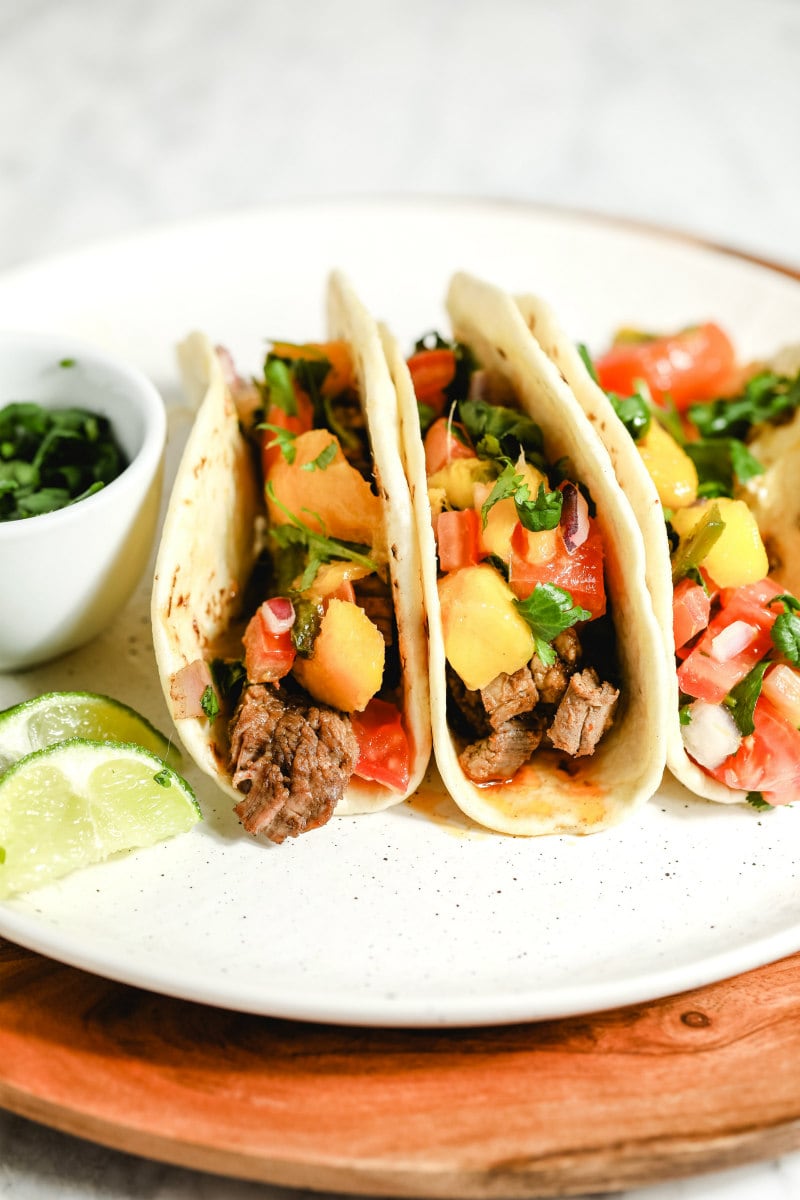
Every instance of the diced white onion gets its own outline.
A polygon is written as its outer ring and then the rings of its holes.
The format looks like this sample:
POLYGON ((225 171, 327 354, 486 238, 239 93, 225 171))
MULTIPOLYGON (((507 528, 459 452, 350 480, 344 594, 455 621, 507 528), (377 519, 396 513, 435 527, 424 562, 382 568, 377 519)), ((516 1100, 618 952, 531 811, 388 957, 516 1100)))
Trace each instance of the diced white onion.
POLYGON ((213 681, 208 663, 199 658, 179 670, 170 678, 170 696, 174 704, 174 715, 175 719, 197 718, 206 716, 201 701, 209 686, 213 688, 213 681))
POLYGON ((711 657, 720 662, 727 662, 743 651, 754 641, 758 634, 757 628, 741 620, 733 622, 712 639, 710 650, 711 657))
POLYGON ((295 611, 291 600, 285 597, 275 597, 264 602, 261 607, 261 615, 267 630, 272 634, 282 634, 291 630, 295 619, 295 611))
POLYGON ((723 704, 714 704, 701 700, 696 700, 689 707, 688 711, 691 719, 688 724, 681 724, 681 733, 685 750, 699 765, 711 769, 718 767, 724 760, 737 751, 741 743, 742 735, 728 709, 723 704))

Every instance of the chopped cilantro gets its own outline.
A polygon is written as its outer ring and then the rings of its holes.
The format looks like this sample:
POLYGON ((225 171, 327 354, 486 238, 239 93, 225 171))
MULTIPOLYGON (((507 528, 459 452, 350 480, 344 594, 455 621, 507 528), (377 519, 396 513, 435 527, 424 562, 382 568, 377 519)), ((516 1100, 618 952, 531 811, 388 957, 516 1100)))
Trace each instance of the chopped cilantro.
POLYGON ((760 791, 750 791, 747 795, 746 800, 752 807, 759 811, 769 810, 773 808, 764 798, 760 791))
POLYGON ((212 722, 220 712, 220 707, 218 698, 213 686, 209 685, 204 689, 200 702, 201 707, 206 717, 212 722))
POLYGON ((755 374, 745 385, 743 392, 736 396, 719 398, 712 401, 692 404, 687 411, 688 417, 703 438, 746 438, 752 427, 766 423, 777 424, 788 419, 800 405, 800 374, 792 378, 767 370, 755 374))
POLYGON ((544 466, 542 457, 543 441, 541 429, 530 417, 518 410, 478 400, 465 400, 458 403, 458 417, 470 436, 479 457, 493 459, 504 458, 515 462, 521 450, 526 458, 538 466, 544 466))
POLYGON ((324 448, 314 459, 302 465, 301 470, 307 471, 324 470, 328 467, 335 457, 339 448, 336 442, 332 440, 324 448))
POLYGON ((275 424, 265 422, 257 425, 256 430, 267 430, 274 434, 273 438, 266 443, 266 448, 276 445, 280 448, 281 454, 287 463, 293 464, 296 456, 296 448, 294 444, 297 435, 293 432, 275 424))
POLYGON ((128 463, 106 417, 81 408, 49 409, 34 403, 19 402, 8 404, 0 410, 0 521, 13 521, 61 509, 97 492, 121 473, 128 463))
POLYGON ((288 518, 288 524, 272 525, 270 535, 281 549, 289 547, 302 548, 307 556, 306 566, 297 589, 302 592, 312 585, 321 564, 335 560, 352 561, 366 567, 370 571, 377 571, 377 563, 362 552, 364 548, 330 538, 312 529, 282 503, 275 494, 273 484, 268 480, 266 487, 266 495, 288 518))
POLYGON ((507 461, 492 490, 481 508, 482 527, 485 528, 489 512, 496 503, 504 499, 513 498, 519 520, 524 527, 533 532, 556 528, 560 521, 563 497, 560 491, 545 491, 544 484, 540 483, 536 499, 531 501, 529 487, 511 462, 507 461))
POLYGON ((755 728, 753 717, 755 707, 762 688, 764 675, 771 663, 767 661, 761 661, 731 691, 725 699, 725 705, 729 708, 739 730, 745 736, 752 734, 755 728))
POLYGON ((165 768, 152 776, 155 783, 164 788, 169 788, 171 785, 171 775, 168 769, 165 768))
POLYGON ((66 369, 74 367, 76 364, 76 359, 68 357, 61 360, 60 359, 59 366, 66 369))
POLYGON ((793 596, 789 594, 782 594, 774 598, 769 604, 781 603, 784 611, 778 615, 771 629, 771 635, 774 646, 793 666, 800 666, 800 620, 796 614, 800 609, 800 602, 793 596))
POLYGON ((290 368, 285 360, 268 355, 264 368, 264 388, 268 405, 275 405, 289 416, 297 416, 298 412, 297 402, 290 368))
POLYGON ((679 721, 681 726, 688 726, 692 722, 691 703, 687 703, 682 705, 679 709, 679 721))
POLYGON ((292 643, 297 653, 304 657, 309 657, 313 652, 313 646, 320 628, 323 614, 323 606, 320 602, 304 598, 294 599, 295 619, 291 632, 292 643))
POLYGON ((685 443, 684 449, 694 463, 697 470, 699 483, 698 494, 705 497, 732 496, 736 483, 743 484, 764 472, 764 468, 740 440, 733 438, 718 438, 685 443))
POLYGON ((581 621, 589 620, 591 616, 590 612, 574 604, 570 593, 554 584, 545 583, 536 585, 528 598, 522 601, 515 601, 515 607, 529 624, 533 632, 538 656, 545 666, 550 666, 556 661, 556 655, 550 643, 563 631, 581 621))

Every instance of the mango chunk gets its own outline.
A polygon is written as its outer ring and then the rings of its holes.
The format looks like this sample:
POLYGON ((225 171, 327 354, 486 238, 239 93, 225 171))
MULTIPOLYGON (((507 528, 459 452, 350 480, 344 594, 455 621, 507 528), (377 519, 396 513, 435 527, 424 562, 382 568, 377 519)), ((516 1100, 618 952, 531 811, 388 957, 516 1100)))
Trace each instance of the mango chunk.
MULTIPOLYGON (((269 480, 277 500, 308 527, 336 539, 368 546, 380 543, 383 529, 382 500, 371 489, 370 485, 346 459, 336 438, 328 429, 315 429, 297 436, 293 443, 295 454, 292 464, 281 455, 270 472, 269 480), (331 443, 335 443, 335 452, 330 462, 314 466, 331 443)), ((274 525, 286 524, 289 519, 279 506, 268 498, 267 503, 270 521, 274 525)))
POLYGON ((515 606, 514 595, 500 574, 489 563, 462 568, 443 577, 438 584, 446 658, 468 688, 475 690, 485 686, 503 672, 512 674, 531 659, 534 649, 534 639, 530 627, 515 606))
POLYGON ((672 526, 682 540, 688 537, 714 503, 718 506, 725 528, 701 565, 717 585, 724 588, 742 586, 759 581, 768 574, 769 566, 767 554, 754 516, 744 501, 722 497, 705 500, 690 507, 676 510, 671 519, 672 526))
POLYGON ((380 631, 359 605, 332 598, 323 616, 311 657, 295 659, 294 674, 300 684, 317 700, 341 711, 362 711, 380 688, 384 671, 385 643, 380 631))
POLYGON ((672 509, 680 508, 693 504, 697 497, 698 479, 696 468, 691 458, 654 417, 647 432, 636 445, 640 455, 654 483, 662 506, 672 509))
POLYGON ((492 461, 474 457, 454 459, 436 472, 427 477, 429 490, 443 488, 449 507, 459 509, 465 509, 473 506, 473 484, 486 482, 495 479, 499 470, 492 461))

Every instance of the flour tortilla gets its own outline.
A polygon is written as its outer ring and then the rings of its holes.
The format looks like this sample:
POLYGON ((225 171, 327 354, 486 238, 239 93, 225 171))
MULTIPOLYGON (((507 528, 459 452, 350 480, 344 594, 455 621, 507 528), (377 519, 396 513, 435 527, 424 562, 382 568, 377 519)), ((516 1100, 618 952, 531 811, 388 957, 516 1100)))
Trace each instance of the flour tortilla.
POLYGON ((745 794, 709 777, 686 753, 681 736, 679 717, 679 691, 675 663, 672 608, 673 592, 669 545, 665 530, 663 509, 652 480, 632 439, 602 389, 592 378, 575 346, 544 301, 532 295, 516 297, 519 311, 533 338, 562 374, 589 420, 601 436, 612 460, 618 480, 635 513, 644 536, 647 580, 653 608, 661 630, 664 657, 669 669, 667 684, 667 765, 674 776, 694 794, 721 803, 739 803, 745 800, 745 794))
MULTIPOLYGON (((251 448, 240 431, 238 416, 217 355, 206 335, 193 332, 177 349, 186 392, 201 401, 171 493, 157 558, 151 610, 156 659, 166 702, 184 745, 193 759, 235 802, 242 796, 232 785, 228 764, 228 713, 214 721, 179 717, 169 684, 176 671, 199 659, 208 659, 241 617, 245 590, 263 541, 266 517, 259 473, 251 448)), ((409 785, 402 794, 375 782, 352 778, 336 810, 336 816, 379 810, 400 802, 419 786, 431 754, 426 641, 424 626, 420 563, 408 488, 398 454, 399 424, 396 396, 383 354, 377 326, 340 272, 330 276, 327 298, 329 337, 350 343, 374 459, 376 484, 385 512, 385 531, 401 661, 403 723, 412 749, 409 785)))
POLYGON ((458 761, 459 744, 448 726, 444 647, 437 587, 437 560, 428 499, 423 448, 411 378, 396 340, 384 329, 384 344, 400 402, 405 462, 414 501, 422 556, 424 590, 429 624, 431 701, 434 748, 441 777, 458 806, 472 819, 494 831, 522 835, 597 833, 630 816, 653 795, 662 780, 666 750, 668 677, 661 634, 649 604, 645 578, 645 557, 641 532, 617 482, 605 448, 556 369, 530 335, 511 297, 474 277, 459 273, 452 280, 447 300, 454 336, 471 347, 481 365, 507 375, 523 407, 542 429, 548 462, 567 456, 595 502, 606 551, 606 586, 617 633, 621 695, 616 720, 593 756, 571 759, 569 774, 563 768, 564 755, 539 750, 510 782, 478 787, 465 776, 458 761))

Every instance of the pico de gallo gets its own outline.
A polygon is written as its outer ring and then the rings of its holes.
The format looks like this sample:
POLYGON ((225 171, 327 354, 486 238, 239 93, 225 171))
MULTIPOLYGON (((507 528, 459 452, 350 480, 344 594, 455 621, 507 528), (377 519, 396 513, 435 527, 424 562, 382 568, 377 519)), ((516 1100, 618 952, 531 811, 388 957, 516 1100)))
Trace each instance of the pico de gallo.
POLYGON ((243 798, 235 809, 246 829, 278 841, 326 822, 353 775, 402 794, 409 784, 411 749, 402 714, 401 668, 388 562, 383 503, 374 484, 374 466, 349 345, 343 342, 298 345, 272 343, 261 380, 242 380, 225 351, 220 355, 242 427, 259 460, 267 518, 263 552, 251 583, 250 614, 234 652, 216 658, 200 687, 189 679, 173 681, 213 720, 223 705, 230 713, 231 778, 243 798))
POLYGON ((546 463, 541 429, 522 408, 507 378, 481 368, 467 346, 432 333, 419 340, 407 362, 415 390, 424 445, 427 484, 438 559, 438 587, 446 663, 449 721, 463 745, 458 758, 466 777, 481 786, 508 781, 534 753, 550 749, 570 759, 592 754, 614 720, 619 698, 613 632, 605 590, 603 541, 589 497, 570 476, 569 463, 546 463))
POLYGON ((631 434, 655 484, 664 509, 671 549, 673 584, 673 626, 680 699, 681 732, 686 753, 708 775, 738 792, 757 808, 779 805, 800 799, 800 603, 777 576, 748 499, 747 487, 764 473, 756 436, 767 426, 791 422, 800 406, 800 375, 785 374, 765 365, 739 365, 731 339, 717 324, 709 322, 671 335, 652 335, 623 331, 611 348, 592 363, 584 350, 585 361, 631 434))

